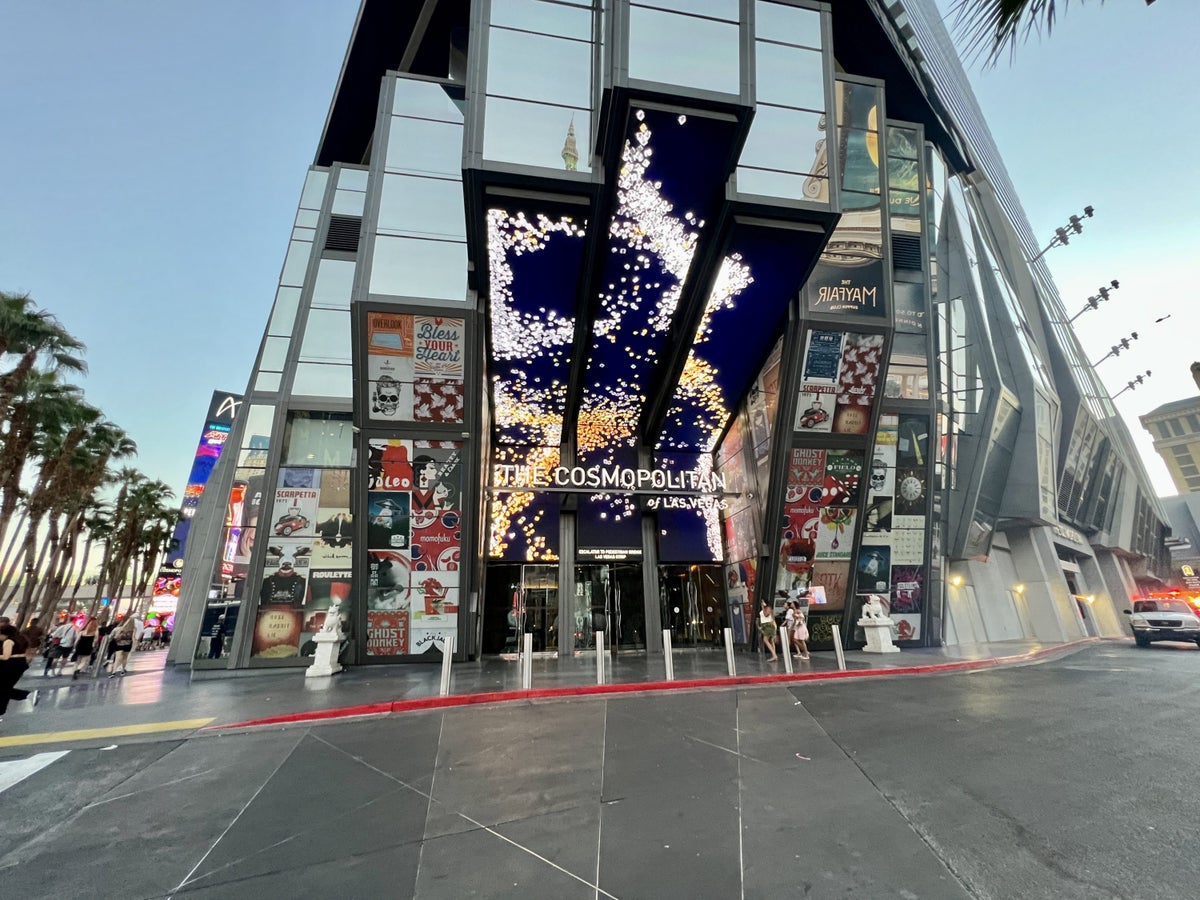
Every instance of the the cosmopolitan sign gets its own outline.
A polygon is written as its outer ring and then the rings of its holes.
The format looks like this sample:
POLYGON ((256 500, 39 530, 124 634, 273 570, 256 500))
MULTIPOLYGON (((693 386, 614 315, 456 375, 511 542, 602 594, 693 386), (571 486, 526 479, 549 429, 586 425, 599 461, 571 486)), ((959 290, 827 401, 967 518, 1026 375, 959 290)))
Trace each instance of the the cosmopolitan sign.
POLYGON ((556 467, 498 465, 493 467, 493 490, 604 491, 643 493, 720 494, 726 491, 725 475, 713 472, 673 472, 660 469, 629 468, 620 466, 556 467))

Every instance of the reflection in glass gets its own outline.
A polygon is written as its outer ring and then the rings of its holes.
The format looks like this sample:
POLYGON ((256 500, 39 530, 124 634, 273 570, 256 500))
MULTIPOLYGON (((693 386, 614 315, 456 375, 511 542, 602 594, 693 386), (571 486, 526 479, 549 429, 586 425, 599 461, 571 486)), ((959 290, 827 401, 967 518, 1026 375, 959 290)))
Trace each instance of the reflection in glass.
POLYGON ((822 48, 820 13, 814 10, 803 9, 772 2, 758 2, 755 6, 755 28, 756 38, 784 42, 814 48, 822 48))
POLYGON ((290 342, 289 338, 283 337, 267 337, 264 342, 260 365, 261 369, 269 371, 282 371, 290 342))
POLYGON ((824 117, 821 113, 795 110, 771 106, 759 106, 740 158, 741 165, 799 173, 822 174, 825 132, 822 126, 824 117))
POLYGON ((723 19, 730 22, 739 22, 739 0, 632 0, 633 5, 644 6, 723 19))
POLYGON ((506 26, 584 40, 591 40, 592 20, 589 2, 572 7, 561 3, 550 3, 543 0, 491 0, 491 25, 506 26))
POLYGON ((395 116, 391 120, 385 159, 385 170, 407 172, 417 174, 461 177, 463 128, 461 124, 452 124, 395 116))
POLYGON ((484 157, 489 160, 519 163, 558 169, 564 169, 563 149, 569 127, 573 124, 580 153, 577 165, 579 171, 589 171, 587 148, 591 146, 590 131, 590 112, 587 108, 569 109, 493 97, 487 97, 485 114, 484 157))
POLYGON ((250 405, 242 440, 242 447, 252 447, 257 445, 256 439, 269 438, 271 433, 274 416, 274 406, 261 404, 250 405))
POLYGON ((305 241, 290 241, 281 276, 281 284, 291 286, 302 286, 307 269, 312 243, 305 241))
POLYGON ((590 43, 492 27, 489 33, 487 91, 489 96, 497 95, 552 103, 578 108, 590 106, 592 47, 590 43))
POLYGON ((351 367, 347 365, 301 363, 297 365, 292 390, 293 395, 345 398, 350 398, 352 387, 351 367))
POLYGON ((630 8, 629 41, 629 76, 633 78, 732 94, 740 93, 740 38, 739 25, 635 6, 630 8))
POLYGON ((462 112, 449 97, 441 85, 425 81, 397 78, 395 84, 395 88, 392 113, 396 115, 412 116, 444 122, 461 124, 463 120, 462 112))
POLYGON ((828 202, 828 186, 826 178, 742 166, 737 169, 736 189, 740 193, 795 200, 810 200, 816 202, 828 202))
POLYGON ((290 335, 293 327, 301 293, 298 287, 280 287, 277 292, 276 298, 267 333, 274 335, 290 335))
POLYGON ((355 269, 355 262, 349 260, 327 259, 322 258, 318 264, 318 269, 313 288, 312 304, 316 306, 349 309, 355 269))
POLYGON ((307 176, 302 193, 300 206, 304 208, 319 210, 322 205, 329 174, 328 171, 310 170, 307 176))
POLYGON ((918 149, 917 132, 913 129, 896 126, 888 126, 888 156, 914 161, 918 159, 918 149))
POLYGON ((820 51, 790 47, 769 42, 761 42, 756 45, 756 96, 759 103, 772 103, 821 111, 825 108, 824 62, 820 51))
POLYGON ((339 413, 295 411, 290 414, 282 465, 313 467, 336 467, 349 466, 352 452, 352 423, 350 413, 339 413))
POLYGON ((342 168, 339 177, 337 185, 338 190, 366 191, 368 183, 368 171, 363 169, 342 168))
POLYGON ((317 309, 309 310, 308 318, 300 353, 301 360, 313 362, 341 362, 351 360, 349 315, 348 311, 317 309))
POLYGON ((370 280, 370 292, 374 294, 460 301, 465 301, 467 285, 467 254, 466 243, 385 236, 376 236, 370 280))
POLYGON ((381 195, 378 224, 379 231, 452 238, 465 241, 465 218, 461 182, 401 175, 385 174, 381 195))

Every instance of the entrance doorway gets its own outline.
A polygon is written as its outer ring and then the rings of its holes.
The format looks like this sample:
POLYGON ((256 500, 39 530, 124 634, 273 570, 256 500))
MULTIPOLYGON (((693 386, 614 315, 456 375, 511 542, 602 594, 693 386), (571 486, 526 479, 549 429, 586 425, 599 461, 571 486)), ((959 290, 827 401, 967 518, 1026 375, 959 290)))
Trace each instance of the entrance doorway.
POLYGON ((725 599, 721 581, 722 571, 719 565, 695 565, 659 565, 659 592, 663 629, 670 629, 673 648, 720 644, 724 622, 725 599))
POLYGON ((530 632, 533 636, 532 644, 534 653, 554 653, 557 649, 558 631, 558 565, 518 564, 488 565, 487 572, 481 654, 519 654, 522 646, 522 634, 530 632))
POLYGON ((641 565, 637 563, 599 563, 575 566, 576 594, 574 608, 575 639, 574 644, 576 652, 595 649, 595 630, 604 629, 609 648, 613 651, 645 650, 645 619, 641 565))

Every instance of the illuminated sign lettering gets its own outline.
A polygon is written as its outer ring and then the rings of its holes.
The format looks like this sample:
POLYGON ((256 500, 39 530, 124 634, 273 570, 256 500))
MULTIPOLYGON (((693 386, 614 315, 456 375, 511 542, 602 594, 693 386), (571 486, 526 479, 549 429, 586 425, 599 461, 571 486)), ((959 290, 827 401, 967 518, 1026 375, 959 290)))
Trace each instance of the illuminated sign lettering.
POLYGON ((493 488, 503 490, 606 490, 637 493, 660 492, 721 493, 726 490, 725 475, 714 472, 673 472, 660 469, 637 469, 618 466, 554 467, 509 465, 495 465, 493 469, 493 488))

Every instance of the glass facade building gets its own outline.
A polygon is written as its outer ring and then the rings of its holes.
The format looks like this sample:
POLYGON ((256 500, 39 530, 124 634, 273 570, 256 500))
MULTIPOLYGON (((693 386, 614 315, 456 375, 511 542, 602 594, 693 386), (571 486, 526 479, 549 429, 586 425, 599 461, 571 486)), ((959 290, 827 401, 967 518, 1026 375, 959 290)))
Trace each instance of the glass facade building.
POLYGON ((674 646, 714 647, 726 627, 748 648, 759 603, 806 597, 813 648, 832 647, 835 629, 851 647, 864 596, 886 596, 904 647, 1024 638, 1048 641, 1122 633, 1119 610, 1166 575, 1165 515, 1107 394, 1083 356, 1033 236, 932 0, 451 0, 413 5, 364 0, 314 163, 305 181, 279 284, 238 422, 201 504, 183 583, 173 661, 203 671, 304 665, 332 608, 345 622, 343 660, 358 664, 436 659, 451 635, 459 658, 513 652, 528 633, 537 652, 562 656, 590 651, 602 629, 614 652, 660 653, 666 629, 674 646))

